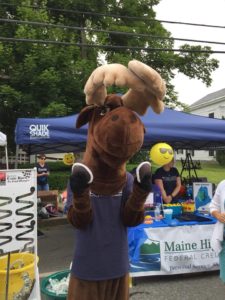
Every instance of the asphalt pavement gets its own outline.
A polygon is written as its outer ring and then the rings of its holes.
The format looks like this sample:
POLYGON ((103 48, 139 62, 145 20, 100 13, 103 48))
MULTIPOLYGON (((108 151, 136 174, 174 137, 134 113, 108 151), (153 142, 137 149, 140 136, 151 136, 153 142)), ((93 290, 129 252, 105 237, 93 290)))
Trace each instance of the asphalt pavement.
MULTIPOLYGON (((225 285, 219 280, 219 271, 212 271, 210 272, 194 273, 181 275, 153 276, 135 278, 133 281, 133 285, 130 289, 130 300, 149 300, 153 299, 162 300, 225 300, 225 285)), ((68 269, 72 260, 74 248, 74 235, 72 226, 63 221, 63 224, 56 224, 52 226, 45 225, 39 229, 45 235, 38 237, 39 272, 41 279, 53 273, 68 269)), ((97 299, 89 299, 93 300, 97 299)))

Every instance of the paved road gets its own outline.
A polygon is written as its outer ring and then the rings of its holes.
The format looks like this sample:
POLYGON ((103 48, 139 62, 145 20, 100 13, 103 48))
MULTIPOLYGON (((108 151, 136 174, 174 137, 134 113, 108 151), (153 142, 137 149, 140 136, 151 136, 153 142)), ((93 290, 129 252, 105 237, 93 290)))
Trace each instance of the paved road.
MULTIPOLYGON (((225 286, 220 280, 217 271, 194 274, 183 275, 153 276, 137 278, 133 283, 133 286, 130 290, 130 300, 150 300, 154 299, 159 300, 225 300, 225 286)), ((52 273, 64 270, 68 268, 72 259, 73 253, 73 230, 69 224, 57 225, 53 227, 47 227, 42 230, 44 236, 38 238, 39 267, 40 277, 42 278, 52 273)), ((89 299, 93 300, 97 299, 89 299)))

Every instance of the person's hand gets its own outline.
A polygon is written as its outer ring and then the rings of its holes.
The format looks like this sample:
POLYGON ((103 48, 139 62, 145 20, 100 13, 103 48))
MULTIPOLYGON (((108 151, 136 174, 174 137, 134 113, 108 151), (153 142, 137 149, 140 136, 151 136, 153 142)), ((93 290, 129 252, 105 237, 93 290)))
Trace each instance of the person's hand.
POLYGON ((150 192, 152 189, 152 180, 151 165, 148 161, 144 162, 139 165, 138 166, 136 170, 136 179, 138 183, 141 187, 143 189, 148 192, 150 192))
POLYGON ((172 197, 173 196, 169 195, 165 197, 164 201, 167 203, 171 203, 172 199, 172 197))
POLYGON ((93 175, 91 171, 88 167, 83 164, 79 163, 75 163, 72 167, 72 173, 70 177, 70 185, 72 192, 79 194, 81 194, 90 184, 93 180, 93 175))
POLYGON ((221 223, 225 223, 225 212, 223 213, 219 213, 219 211, 216 217, 221 223))

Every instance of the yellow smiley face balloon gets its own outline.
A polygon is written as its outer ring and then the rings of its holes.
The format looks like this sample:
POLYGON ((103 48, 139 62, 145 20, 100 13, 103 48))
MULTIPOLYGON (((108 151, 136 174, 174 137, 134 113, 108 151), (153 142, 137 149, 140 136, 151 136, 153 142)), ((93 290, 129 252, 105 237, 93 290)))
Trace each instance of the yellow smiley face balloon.
POLYGON ((155 163, 159 165, 164 165, 172 161, 174 154, 173 150, 171 146, 165 143, 158 143, 153 146, 150 151, 150 159, 155 163))
POLYGON ((72 165, 74 163, 75 159, 74 154, 72 153, 68 153, 64 155, 63 159, 63 163, 66 165, 72 165))

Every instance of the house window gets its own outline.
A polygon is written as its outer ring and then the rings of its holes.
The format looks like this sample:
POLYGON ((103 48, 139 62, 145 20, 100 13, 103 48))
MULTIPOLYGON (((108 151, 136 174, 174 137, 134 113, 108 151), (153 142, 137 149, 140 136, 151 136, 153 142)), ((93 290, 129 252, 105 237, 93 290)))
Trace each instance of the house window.
POLYGON ((210 118, 214 118, 214 111, 213 113, 209 113, 208 117, 210 118))
POLYGON ((188 153, 192 155, 190 156, 194 156, 194 150, 186 150, 186 155, 188 153))
POLYGON ((209 150, 209 156, 215 157, 214 156, 214 150, 209 150))
POLYGON ((176 150, 177 154, 183 154, 184 153, 183 149, 180 149, 176 150))

